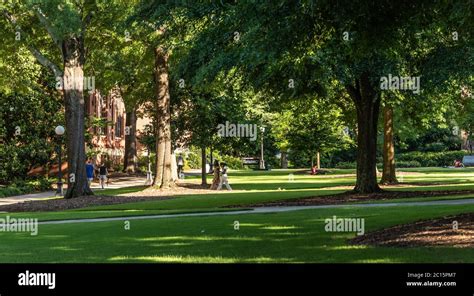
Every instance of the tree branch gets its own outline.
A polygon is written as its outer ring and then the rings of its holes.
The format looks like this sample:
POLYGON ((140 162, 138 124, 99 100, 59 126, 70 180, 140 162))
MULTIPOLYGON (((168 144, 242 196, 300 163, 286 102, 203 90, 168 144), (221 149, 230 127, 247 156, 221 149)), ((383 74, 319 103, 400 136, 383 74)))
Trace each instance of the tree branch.
POLYGON ((356 87, 350 84, 345 85, 346 90, 352 99, 356 104, 356 106, 359 101, 360 103, 360 93, 359 88, 357 85, 358 83, 356 82, 356 87))
MULTIPOLYGON (((38 50, 32 45, 27 42, 26 41, 26 46, 31 53, 41 65, 48 68, 53 72, 56 77, 62 77, 63 73, 57 65, 52 62, 47 58, 38 50)), ((5 17, 23 36, 27 36, 21 28, 17 23, 17 21, 16 17, 10 14, 5 10, 2 11, 5 17)))
POLYGON ((54 33, 54 30, 50 23, 44 14, 40 9, 38 6, 35 10, 35 14, 36 14, 40 21, 46 29, 48 33, 52 39, 56 46, 62 50, 62 46, 60 38, 54 33))
POLYGON ((89 12, 83 21, 82 32, 82 34, 84 34, 87 28, 90 24, 92 20, 93 14, 95 14, 91 11, 92 12, 89 12))
POLYGON ((47 58, 40 52, 37 49, 30 45, 27 45, 27 46, 29 50, 33 55, 39 63, 45 67, 50 68, 53 72, 56 78, 57 77, 61 77, 63 76, 63 72, 61 71, 57 65, 52 62, 47 58))
MULTIPOLYGON (((91 10, 91 13, 90 11, 82 22, 81 33, 81 35, 84 39, 85 33, 92 20, 93 14, 94 14, 91 10)), ((84 52, 85 50, 85 55, 86 57, 89 50, 89 48, 88 47, 85 47, 84 52)))

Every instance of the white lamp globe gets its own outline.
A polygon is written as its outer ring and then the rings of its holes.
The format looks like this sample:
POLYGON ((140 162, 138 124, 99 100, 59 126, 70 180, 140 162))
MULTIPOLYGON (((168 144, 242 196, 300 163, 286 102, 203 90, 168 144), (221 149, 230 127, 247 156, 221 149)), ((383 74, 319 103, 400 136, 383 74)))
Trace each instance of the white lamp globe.
POLYGON ((55 133, 60 136, 64 134, 65 130, 66 129, 62 126, 60 125, 55 128, 55 133))

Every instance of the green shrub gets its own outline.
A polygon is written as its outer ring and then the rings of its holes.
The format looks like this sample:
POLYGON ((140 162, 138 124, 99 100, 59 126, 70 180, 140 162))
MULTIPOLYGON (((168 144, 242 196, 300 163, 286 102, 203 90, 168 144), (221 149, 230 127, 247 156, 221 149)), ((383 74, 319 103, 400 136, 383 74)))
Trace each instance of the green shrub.
POLYGON ((420 163, 420 166, 427 167, 437 167, 448 166, 453 165, 454 160, 458 159, 462 160, 463 156, 468 154, 464 151, 453 151, 431 152, 423 152, 415 151, 396 155, 396 162, 405 162, 416 161, 420 163))
POLYGON ((0 197, 7 197, 12 196, 32 193, 42 191, 46 191, 51 190, 51 186, 53 182, 53 180, 41 177, 43 178, 32 179, 24 181, 22 180, 15 180, 8 186, 0 188, 0 197))
MULTIPOLYGON (((140 155, 141 156, 138 156, 137 164, 139 172, 147 172, 148 170, 148 155, 140 155)), ((150 159, 151 167, 152 171, 154 169, 156 160, 155 153, 150 153, 150 159)))
POLYGON ((8 187, 0 188, 0 197, 7 197, 11 196, 23 194, 22 189, 19 188, 14 186, 10 186, 8 187))
MULTIPOLYGON (((191 146, 189 152, 184 154, 184 158, 185 164, 184 169, 201 169, 201 149, 197 147, 191 146)), ((227 164, 229 168, 234 169, 244 169, 242 161, 239 157, 237 157, 226 155, 220 155, 217 151, 213 151, 213 160, 223 161, 227 164)), ((207 151, 207 160, 210 161, 209 157, 210 151, 207 151)))
POLYGON ((421 167, 421 166, 420 162, 413 160, 415 161, 402 161, 396 162, 396 167, 399 168, 410 168, 421 167))
POLYGON ((33 189, 33 191, 46 191, 50 190, 54 181, 53 179, 43 178, 38 178, 38 179, 27 181, 27 184, 31 186, 33 189))
POLYGON ((222 161, 224 161, 230 169, 244 169, 244 166, 242 160, 239 158, 231 156, 225 156, 227 155, 223 156, 222 157, 222 161))
POLYGON ((189 152, 184 158, 185 165, 184 169, 188 169, 186 168, 193 169, 197 169, 201 168, 201 155, 199 151, 199 153, 193 152, 189 152))
POLYGON ((335 168, 344 169, 356 169, 357 165, 356 162, 340 162, 335 165, 335 168))

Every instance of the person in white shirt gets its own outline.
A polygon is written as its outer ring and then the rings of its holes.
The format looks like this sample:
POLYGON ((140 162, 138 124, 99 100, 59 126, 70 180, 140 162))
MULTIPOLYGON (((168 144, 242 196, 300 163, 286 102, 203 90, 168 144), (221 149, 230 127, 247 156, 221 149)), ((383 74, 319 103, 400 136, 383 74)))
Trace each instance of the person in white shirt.
POLYGON ((226 186, 227 190, 232 191, 232 189, 230 185, 229 184, 228 177, 227 173, 228 169, 227 165, 223 162, 221 162, 221 174, 219 186, 218 185, 217 190, 221 190, 223 184, 226 186))

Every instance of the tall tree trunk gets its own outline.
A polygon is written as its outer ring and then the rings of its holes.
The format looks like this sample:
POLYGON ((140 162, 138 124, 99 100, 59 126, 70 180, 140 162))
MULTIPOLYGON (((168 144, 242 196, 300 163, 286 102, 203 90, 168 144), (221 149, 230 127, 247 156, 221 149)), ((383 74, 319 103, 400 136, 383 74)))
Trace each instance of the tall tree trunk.
POLYGON ((398 183, 396 176, 395 163, 394 139, 393 124, 393 108, 387 105, 383 107, 384 121, 384 132, 383 155, 383 170, 381 182, 383 184, 393 184, 398 183))
POLYGON ((85 166, 86 157, 85 150, 85 106, 83 90, 84 88, 83 81, 84 77, 83 68, 85 59, 84 52, 84 46, 82 37, 73 37, 62 41, 62 50, 64 66, 63 85, 67 134, 67 150, 68 172, 67 181, 69 185, 65 194, 65 198, 72 198, 87 195, 92 195, 93 193, 89 187, 87 180, 85 166))
POLYGON ((137 163, 136 159, 137 155, 136 130, 137 117, 136 116, 136 108, 134 105, 126 114, 125 144, 124 167, 123 172, 130 173, 135 173, 137 168, 137 163))
POLYGON ((316 161, 317 169, 320 169, 321 168, 320 161, 320 154, 319 150, 316 154, 316 161))
POLYGON ((211 145, 210 150, 210 161, 209 165, 210 167, 209 172, 213 172, 214 169, 213 164, 214 161, 213 156, 213 148, 211 145))
POLYGON ((207 178, 206 161, 207 163, 206 154, 206 147, 204 146, 202 147, 201 148, 201 185, 203 186, 207 186, 207 178))
POLYGON ((282 150, 281 155, 281 168, 283 169, 287 169, 288 167, 287 152, 283 152, 282 150))
POLYGON ((368 73, 364 73, 356 81, 355 86, 350 85, 346 87, 356 107, 357 115, 357 126, 358 130, 357 137, 357 177, 356 184, 354 191, 360 193, 372 193, 382 191, 377 183, 376 166, 376 155, 377 127, 380 104, 380 96, 370 83, 368 73))
POLYGON ((166 188, 172 186, 171 173, 171 129, 170 125, 171 121, 170 106, 169 73, 168 75, 168 55, 164 49, 158 46, 155 50, 155 66, 154 73, 156 88, 156 150, 156 172, 153 185, 160 188, 166 188))

